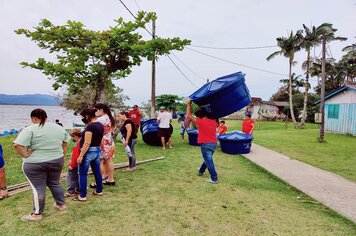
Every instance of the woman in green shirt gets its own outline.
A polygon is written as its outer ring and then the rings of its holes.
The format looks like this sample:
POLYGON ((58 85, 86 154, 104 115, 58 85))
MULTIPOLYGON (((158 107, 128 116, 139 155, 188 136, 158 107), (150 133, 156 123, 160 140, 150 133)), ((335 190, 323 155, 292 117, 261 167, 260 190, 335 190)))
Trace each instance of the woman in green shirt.
POLYGON ((57 210, 62 211, 66 209, 64 197, 64 191, 60 182, 60 177, 65 160, 65 155, 67 148, 67 144, 70 140, 70 137, 63 127, 56 124, 47 122, 47 115, 45 111, 41 109, 36 109, 31 112, 31 120, 33 124, 23 129, 14 142, 15 151, 23 158, 23 164, 22 166, 23 172, 29 183, 33 193, 34 212, 29 215, 22 216, 22 220, 27 221, 38 221, 42 220, 46 196, 46 186, 48 186, 56 203, 52 206, 57 210))

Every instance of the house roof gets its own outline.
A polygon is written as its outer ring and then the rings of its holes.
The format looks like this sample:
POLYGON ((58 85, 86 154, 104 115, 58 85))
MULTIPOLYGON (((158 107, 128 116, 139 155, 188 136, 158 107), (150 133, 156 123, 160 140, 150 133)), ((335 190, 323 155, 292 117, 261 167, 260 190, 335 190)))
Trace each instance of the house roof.
MULTIPOLYGON (((343 86, 336 90, 332 92, 325 96, 325 100, 326 100, 336 95, 341 92, 346 90, 350 90, 354 92, 356 92, 356 85, 343 85, 343 86)), ((320 103, 321 99, 320 99, 316 101, 315 100, 314 104, 320 103)))
POLYGON ((285 101, 272 101, 276 106, 283 107, 288 105, 289 103, 285 101))

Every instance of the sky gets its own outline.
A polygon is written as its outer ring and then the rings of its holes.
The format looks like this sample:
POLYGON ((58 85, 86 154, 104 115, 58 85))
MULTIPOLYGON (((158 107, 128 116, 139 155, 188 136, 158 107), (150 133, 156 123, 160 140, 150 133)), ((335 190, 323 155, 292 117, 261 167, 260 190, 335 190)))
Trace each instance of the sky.
MULTIPOLYGON (((337 30, 336 35, 349 38, 346 42, 333 42, 329 44, 328 54, 339 60, 342 55, 342 48, 355 42, 356 30, 356 0, 247 0, 227 0, 223 1, 209 0, 135 0, 122 0, 133 13, 139 9, 157 12, 156 32, 161 37, 178 37, 192 40, 192 45, 215 47, 252 47, 276 45, 276 37, 287 36, 291 30, 295 31, 302 28, 302 24, 317 26, 325 22, 332 23, 337 30)), ((23 68, 18 64, 22 61, 34 62, 38 57, 53 58, 47 51, 39 49, 34 42, 24 36, 15 34, 14 30, 20 28, 30 29, 35 26, 45 17, 57 25, 65 24, 69 20, 81 21, 88 29, 103 30, 114 24, 114 19, 122 17, 126 20, 134 20, 118 0, 95 1, 91 0, 0 0, 0 93, 9 94, 59 94, 64 91, 54 91, 52 87, 53 82, 40 72, 29 68, 23 68)), ((210 80, 239 71, 245 73, 246 83, 252 96, 267 100, 281 85, 279 79, 285 79, 288 72, 288 60, 281 56, 269 61, 265 58, 279 48, 267 48, 251 50, 218 50, 190 47, 191 48, 236 63, 232 64, 202 55, 187 49, 181 52, 176 51, 171 57, 194 85, 187 81, 166 56, 161 56, 156 64, 157 94, 176 94, 180 96, 188 96, 205 83, 205 78, 210 80), (247 68, 252 67, 277 73, 283 75, 278 75, 247 68)), ((141 65, 133 68, 133 73, 126 78, 113 82, 130 97, 129 105, 140 104, 150 98, 151 70, 151 62, 144 61, 141 65)), ((296 53, 296 64, 292 70, 298 75, 302 74, 301 65, 306 57, 305 51, 296 53)), ((311 54, 320 56, 320 48, 316 48, 311 54)), ((144 38, 149 39, 151 35, 143 31, 144 38)), ((312 78, 311 82, 314 86, 318 79, 312 78)))

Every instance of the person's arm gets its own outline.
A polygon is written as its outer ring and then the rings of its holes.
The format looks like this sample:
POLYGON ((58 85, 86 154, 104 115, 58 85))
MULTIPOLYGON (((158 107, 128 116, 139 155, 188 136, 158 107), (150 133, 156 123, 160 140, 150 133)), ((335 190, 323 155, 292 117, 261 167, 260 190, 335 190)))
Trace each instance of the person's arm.
POLYGON ((77 163, 80 164, 82 162, 83 158, 90 146, 92 139, 92 137, 93 133, 89 131, 86 131, 84 137, 84 142, 82 147, 81 150, 80 154, 77 160, 77 163))
POLYGON ((23 158, 26 158, 30 156, 33 152, 34 151, 30 150, 23 146, 15 143, 14 142, 13 146, 15 150, 15 152, 23 158))
POLYGON ((251 126, 252 126, 250 131, 249 134, 251 135, 253 133, 255 126, 254 122, 251 126))
POLYGON ((63 142, 62 145, 64 159, 65 159, 68 148, 68 143, 67 142, 63 142))
POLYGON ((192 109, 191 104, 192 104, 192 100, 188 98, 187 103, 187 107, 186 114, 187 118, 195 123, 196 122, 196 118, 194 117, 192 113, 192 109))
POLYGON ((132 133, 132 126, 130 124, 126 124, 125 127, 127 131, 125 142, 124 146, 126 147, 128 145, 130 137, 131 137, 132 133))
POLYGON ((80 145, 78 140, 77 146, 73 148, 71 158, 69 165, 69 167, 68 168, 72 170, 73 169, 77 167, 77 160, 80 154, 80 145))

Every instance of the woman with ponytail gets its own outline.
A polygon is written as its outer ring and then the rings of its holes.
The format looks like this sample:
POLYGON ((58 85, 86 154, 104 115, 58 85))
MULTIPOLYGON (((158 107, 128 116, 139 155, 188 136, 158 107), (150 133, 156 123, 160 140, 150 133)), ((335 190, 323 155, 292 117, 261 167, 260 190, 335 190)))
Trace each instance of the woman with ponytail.
POLYGON ((65 160, 65 156, 67 149, 67 144, 70 140, 70 137, 63 127, 53 123, 47 122, 47 115, 45 111, 41 109, 34 109, 31 113, 30 117, 33 124, 25 128, 20 132, 15 141, 13 141, 15 150, 23 159, 22 171, 27 179, 32 190, 34 209, 31 214, 23 216, 21 220, 28 221, 38 221, 42 220, 46 197, 46 186, 48 186, 55 201, 53 207, 57 210, 62 211, 66 209, 64 195, 64 191, 60 182, 60 177, 65 160))

